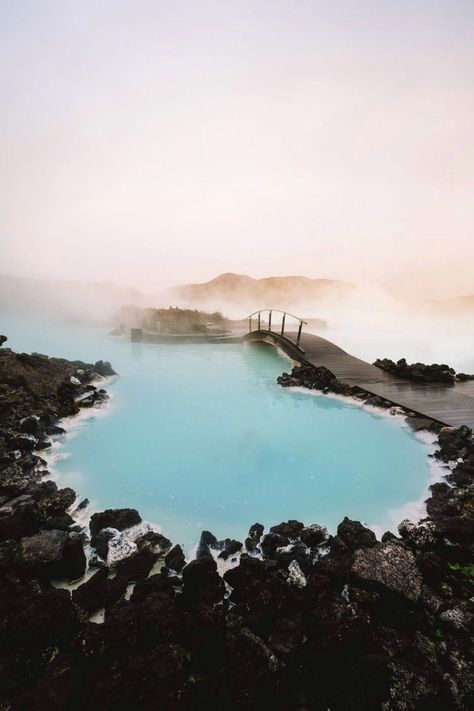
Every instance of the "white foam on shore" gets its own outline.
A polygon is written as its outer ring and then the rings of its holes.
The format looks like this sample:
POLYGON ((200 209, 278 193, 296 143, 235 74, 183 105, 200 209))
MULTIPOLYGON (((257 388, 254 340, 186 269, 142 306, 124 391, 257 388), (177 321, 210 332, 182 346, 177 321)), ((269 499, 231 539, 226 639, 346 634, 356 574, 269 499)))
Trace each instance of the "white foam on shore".
MULTIPOLYGON (((89 422, 110 414, 113 402, 113 395, 108 392, 108 399, 92 407, 80 410, 77 414, 60 419, 57 424, 65 429, 65 433, 51 436, 52 445, 50 449, 37 452, 45 461, 49 476, 44 479, 50 479, 61 486, 69 486, 76 491, 76 499, 69 510, 70 515, 81 525, 88 525, 90 517, 90 512, 94 507, 94 502, 89 500, 89 505, 82 510, 76 511, 77 505, 86 497, 78 494, 76 489, 81 489, 84 482, 83 474, 76 472, 71 472, 66 475, 59 473, 55 465, 59 462, 67 459, 70 455, 65 449, 68 441, 78 435, 83 427, 89 422)), ((92 383, 103 385, 114 381, 117 376, 111 376, 92 383)))

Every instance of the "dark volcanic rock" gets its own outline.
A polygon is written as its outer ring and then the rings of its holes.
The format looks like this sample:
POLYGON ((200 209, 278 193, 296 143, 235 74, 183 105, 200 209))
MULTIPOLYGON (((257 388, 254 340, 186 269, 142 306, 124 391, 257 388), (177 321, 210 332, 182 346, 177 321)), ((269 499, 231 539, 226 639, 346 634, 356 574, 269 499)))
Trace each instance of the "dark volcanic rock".
POLYGON ((435 422, 429 418, 425 418, 417 416, 407 416, 406 421, 412 430, 416 432, 424 430, 432 430, 435 426, 435 422))
POLYGON ((372 530, 365 527, 358 521, 351 520, 346 516, 337 528, 337 533, 339 537, 349 549, 354 550, 361 548, 366 548, 374 546, 376 542, 376 537, 372 530))
POLYGON ((180 545, 175 545, 165 556, 165 562, 167 567, 179 573, 183 568, 185 564, 185 557, 182 549, 180 545))
POLYGON ((116 574, 130 582, 147 576, 150 572, 159 557, 159 555, 149 548, 143 548, 133 553, 116 564, 116 574))
POLYGON ((102 529, 96 534, 95 539, 95 548, 98 555, 105 560, 106 560, 108 552, 108 545, 110 540, 118 533, 117 529, 108 527, 103 529, 102 529))
POLYGON ((417 382, 424 383, 440 383, 453 384, 455 380, 455 371, 446 364, 438 364, 426 365, 422 363, 407 364, 407 361, 403 358, 396 362, 386 358, 384 359, 377 359, 374 363, 374 365, 389 373, 417 382))
POLYGON ((287 546, 290 542, 289 538, 276 533, 269 533, 264 536, 260 544, 261 549, 267 557, 271 557, 275 555, 277 548, 287 546))
POLYGON ((420 595, 422 582, 421 575, 417 567, 415 559, 412 553, 398 545, 390 543, 378 544, 370 548, 361 548, 354 553, 354 560, 351 570, 354 579, 360 584, 372 585, 396 593, 413 601, 417 601, 420 595))
POLYGON ((263 525, 259 523, 255 523, 249 528, 248 536, 245 540, 245 546, 248 551, 257 551, 260 539, 263 534, 264 529, 263 525))
POLYGON ((435 454, 435 456, 445 462, 456 460, 460 457, 467 457, 474 453, 474 447, 472 439, 472 430, 465 426, 458 428, 443 428, 438 436, 438 442, 440 447, 435 454))
POLYGON ((92 577, 73 591, 72 598, 74 602, 90 614, 115 602, 124 594, 127 586, 127 580, 119 576, 111 579, 108 578, 108 567, 102 567, 92 577))
POLYGON ((19 565, 34 574, 49 579, 53 578, 75 580, 83 576, 86 566, 86 560, 81 542, 63 531, 51 530, 53 531, 44 531, 29 537, 23 538, 20 542, 18 557, 19 565))
POLYGON ((30 416, 23 418, 20 422, 19 429, 22 433, 26 433, 34 436, 38 438, 44 434, 44 427, 40 420, 40 418, 36 416, 30 416))
POLYGON ((328 533, 326 528, 317 524, 313 524, 304 528, 300 533, 300 537, 301 541, 305 543, 308 547, 312 548, 321 544, 326 541, 328 537, 328 533))
POLYGON ((114 528, 120 531, 131 527, 141 522, 142 520, 139 514, 135 509, 127 508, 121 509, 109 509, 102 512, 94 513, 91 517, 90 523, 91 543, 95 548, 96 537, 100 530, 107 528, 114 528))
POLYGON ((74 524, 74 520, 68 513, 64 513, 53 517, 48 518, 41 522, 40 527, 42 530, 68 530, 71 525, 74 524))
POLYGON ((116 373, 111 366, 110 362, 99 360, 94 364, 93 369, 95 372, 104 377, 116 375, 116 373))
POLYGON ((283 677, 284 664, 261 639, 247 628, 231 628, 228 633, 227 641, 230 653, 230 691, 233 707, 243 709, 271 708, 276 702, 283 677))
POLYGON ((200 537, 200 544, 205 545, 211 547, 216 547, 218 543, 218 542, 217 538, 210 532, 206 530, 203 530, 200 537))
POLYGON ((172 546, 171 541, 157 531, 149 531, 135 541, 139 549, 148 549, 158 556, 164 556, 169 551, 172 546))
POLYGON ((257 542, 258 542, 263 534, 264 528, 263 524, 258 523, 254 523, 250 528, 248 533, 248 537, 253 540, 257 542))
POLYGON ((297 538, 303 529, 305 524, 295 520, 289 520, 289 521, 281 523, 270 528, 270 532, 289 538, 297 538))
POLYGON ((223 594, 223 582, 217 572, 217 565, 214 559, 206 558, 193 560, 184 567, 182 572, 183 580, 184 593, 191 597, 203 597, 206 599, 216 599, 223 594))
POLYGON ((26 434, 20 434, 10 439, 9 446, 12 450, 19 450, 20 452, 31 451, 37 448, 38 440, 34 435, 26 434))
POLYGON ((0 507, 0 540, 15 539, 19 539, 37 532, 41 521, 40 507, 31 495, 25 494, 19 496, 0 507))
POLYGON ((224 546, 223 550, 219 553, 218 557, 227 560, 231 556, 239 552, 242 548, 242 543, 238 541, 229 539, 225 539, 224 546))
POLYGON ((209 548, 218 549, 219 545, 217 539, 211 532, 204 530, 201 534, 196 553, 196 558, 200 559, 203 558, 213 558, 209 548))
MULTIPOLYGON (((472 580, 474 497, 474 444, 468 427, 440 431, 438 459, 457 463, 446 470, 448 482, 432 486, 426 517, 418 523, 401 522, 400 537, 385 533, 381 543, 359 522, 343 519, 334 537, 319 525, 305 527, 295 520, 274 526, 260 544, 264 527, 254 524, 245 542, 255 555, 241 554, 239 562, 221 578, 212 554, 234 550, 242 544, 203 533, 201 546, 204 557, 185 564, 183 550, 156 532, 134 533, 134 544, 123 530, 141 521, 136 511, 128 509, 95 514, 91 527, 98 550, 115 566, 112 575, 98 557, 91 557, 90 566, 103 566, 73 592, 53 588, 51 578, 73 579, 84 573, 83 527, 68 526, 75 493, 43 478, 45 463, 26 449, 12 453, 11 444, 19 436, 30 435, 41 441, 60 418, 78 412, 77 397, 94 400, 98 391, 89 387, 92 379, 108 368, 0 350, 0 708, 10 711, 21 709, 166 709, 172 711, 207 709, 294 711, 334 709, 404 711, 466 711, 474 706, 474 666, 472 639, 474 585, 472 580), (103 608, 104 624, 92 624, 87 616, 103 608), (129 581, 135 581, 129 600, 126 592, 129 581), (160 573, 148 575, 157 561, 160 573)), ((282 379, 286 385, 300 385, 367 399, 367 393, 341 383, 327 370, 302 367, 282 379)))
POLYGON ((263 562, 256 558, 243 554, 240 559, 239 565, 225 572, 224 579, 231 587, 238 590, 249 591, 256 580, 263 580, 266 576, 266 569, 263 562))

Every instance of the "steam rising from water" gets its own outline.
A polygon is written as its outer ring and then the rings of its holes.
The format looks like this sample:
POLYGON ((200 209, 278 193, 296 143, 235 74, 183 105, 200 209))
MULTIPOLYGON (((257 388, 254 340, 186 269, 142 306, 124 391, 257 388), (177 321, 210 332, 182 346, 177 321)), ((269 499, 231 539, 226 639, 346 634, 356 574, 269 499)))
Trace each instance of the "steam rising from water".
POLYGON ((47 282, 0 277, 0 333, 8 329, 2 325, 2 314, 37 313, 55 320, 99 322, 106 328, 117 323, 117 310, 124 305, 166 307, 170 305, 221 311, 229 318, 244 319, 251 312, 264 307, 280 308, 294 313, 305 319, 323 319, 327 321, 327 328, 304 327, 332 341, 352 354, 372 362, 378 357, 389 357, 395 360, 405 356, 409 361, 445 362, 459 371, 474 372, 474 348, 472 334, 474 323, 474 305, 470 308, 431 303, 401 301, 380 289, 357 286, 348 294, 329 293, 313 300, 290 295, 272 296, 272 303, 257 303, 250 298, 230 299, 226 293, 191 303, 168 292, 143 293, 138 290, 109 284, 91 284, 79 282, 47 282))

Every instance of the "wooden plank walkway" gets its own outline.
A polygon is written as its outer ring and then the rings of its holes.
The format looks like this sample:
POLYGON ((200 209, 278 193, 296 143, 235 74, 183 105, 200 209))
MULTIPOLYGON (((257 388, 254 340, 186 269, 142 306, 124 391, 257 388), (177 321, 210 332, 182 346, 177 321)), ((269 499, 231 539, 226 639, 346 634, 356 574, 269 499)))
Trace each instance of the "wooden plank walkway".
POLYGON ((246 334, 245 340, 263 340, 279 347, 293 359, 302 363, 308 363, 315 366, 324 366, 331 370, 340 380, 351 385, 356 385, 373 394, 381 397, 423 416, 431 418, 446 425, 458 427, 462 425, 467 425, 474 429, 474 380, 453 385, 437 384, 420 384, 393 375, 349 354, 333 343, 319 336, 302 333, 300 343, 303 353, 294 346, 289 339, 296 339, 296 333, 291 332, 286 334, 287 338, 283 338, 277 333, 261 330, 246 334))

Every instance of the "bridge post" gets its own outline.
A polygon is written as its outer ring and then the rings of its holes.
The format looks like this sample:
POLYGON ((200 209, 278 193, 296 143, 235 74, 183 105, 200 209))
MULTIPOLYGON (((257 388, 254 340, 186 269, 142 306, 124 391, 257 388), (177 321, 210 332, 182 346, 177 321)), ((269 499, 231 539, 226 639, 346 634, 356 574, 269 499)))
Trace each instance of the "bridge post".
POLYGON ((271 324, 272 314, 272 310, 269 310, 269 318, 268 331, 271 331, 271 324))
POLYGON ((259 310, 258 315, 257 321, 258 323, 258 330, 260 330, 261 324, 261 313, 259 310))
POLYGON ((281 334, 283 337, 284 333, 285 323, 286 316, 286 312, 284 312, 283 314, 282 321, 281 334))
POLYGON ((296 344, 298 347, 299 345, 301 334, 303 323, 303 321, 300 321, 299 329, 298 330, 298 334, 296 344))
POLYGON ((248 319, 249 323, 249 333, 251 333, 251 317, 250 315, 248 319))

